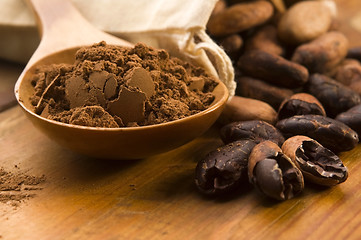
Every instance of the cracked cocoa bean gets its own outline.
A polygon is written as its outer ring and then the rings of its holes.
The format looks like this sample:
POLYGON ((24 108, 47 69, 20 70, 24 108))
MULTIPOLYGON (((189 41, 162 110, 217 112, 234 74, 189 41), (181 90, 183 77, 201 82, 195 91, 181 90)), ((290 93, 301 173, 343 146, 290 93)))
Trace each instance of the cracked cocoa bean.
POLYGON ((290 157, 293 162, 297 165, 302 172, 305 179, 309 181, 320 185, 327 186, 331 186, 336 185, 343 182, 347 179, 348 175, 348 171, 339 157, 331 151, 320 144, 316 141, 306 136, 295 136, 286 140, 282 146, 282 150, 286 155, 290 157))
POLYGON ((256 144, 255 142, 248 140, 236 141, 220 147, 206 155, 205 158, 198 162, 195 171, 195 183, 200 192, 209 195, 220 195, 231 191, 243 184, 248 182, 247 172, 248 158, 251 151, 256 144))
POLYGON ((243 76, 236 78, 237 85, 236 94, 245 97, 257 99, 265 102, 271 105, 274 109, 278 109, 281 103, 286 99, 290 97, 294 93, 291 89, 283 88, 276 86, 259 79, 243 76))
POLYGON ((284 154, 278 145, 270 141, 263 141, 255 146, 252 151, 249 158, 248 171, 249 181, 262 193, 269 197, 279 200, 285 200, 290 199, 302 192, 304 188, 304 180, 301 172, 288 156, 284 154))
POLYGON ((336 116, 335 120, 337 120, 345 124, 358 133, 359 137, 361 134, 361 104, 360 104, 353 107, 347 111, 340 114, 336 116))
POLYGON ((270 124, 264 121, 256 120, 247 121, 235 122, 228 124, 222 127, 220 131, 220 135, 222 140, 225 144, 236 141, 241 140, 250 140, 259 143, 262 141, 269 140, 275 143, 280 146, 284 143, 284 138, 280 131, 270 124))
POLYGON ((306 91, 316 97, 322 104, 325 109, 328 116, 333 118, 338 114, 346 111, 352 107, 357 105, 361 103, 361 99, 360 95, 356 92, 331 78, 321 74, 312 74, 306 86, 306 91))
POLYGON ((313 96, 309 94, 305 93, 298 93, 293 95, 282 103, 278 111, 278 120, 291 117, 297 115, 303 115, 310 114, 326 116, 326 113, 321 103, 313 96))
POLYGON ((267 1, 260 0, 260 1, 241 3, 235 4, 216 14, 211 16, 207 24, 207 29, 211 36, 219 37, 224 36, 240 32, 261 24, 265 22, 271 18, 273 14, 273 7, 271 3, 267 1))
POLYGON ((348 48, 348 41, 346 37, 340 32, 333 31, 322 35, 314 40, 310 42, 303 44, 296 48, 291 59, 291 60, 304 66, 308 69, 310 73, 325 73, 330 71, 338 65, 346 56, 348 48))
POLYGON ((237 66, 240 71, 244 74, 248 76, 261 79, 281 87, 291 88, 295 88, 303 86, 307 81, 309 76, 308 71, 305 67, 297 63, 289 61, 283 57, 260 50, 252 50, 245 53, 238 59, 237 66))
POLYGON ((342 122, 324 116, 318 115, 299 115, 284 119, 277 122, 276 126, 283 134, 287 138, 297 135, 304 135, 316 140, 325 147, 336 153, 350 150, 354 148, 357 144, 359 140, 358 135, 356 132, 342 122))

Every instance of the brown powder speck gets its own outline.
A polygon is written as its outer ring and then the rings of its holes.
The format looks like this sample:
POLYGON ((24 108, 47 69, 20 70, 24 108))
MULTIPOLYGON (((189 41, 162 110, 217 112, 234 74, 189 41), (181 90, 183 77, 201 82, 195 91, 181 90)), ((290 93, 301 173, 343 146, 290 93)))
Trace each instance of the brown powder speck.
POLYGON ((0 167, 0 203, 10 204, 10 205, 15 207, 19 205, 23 201, 30 198, 35 196, 35 193, 33 191, 43 189, 39 185, 45 181, 45 175, 39 177, 28 175, 21 173, 17 172, 15 173, 7 171, 0 167))

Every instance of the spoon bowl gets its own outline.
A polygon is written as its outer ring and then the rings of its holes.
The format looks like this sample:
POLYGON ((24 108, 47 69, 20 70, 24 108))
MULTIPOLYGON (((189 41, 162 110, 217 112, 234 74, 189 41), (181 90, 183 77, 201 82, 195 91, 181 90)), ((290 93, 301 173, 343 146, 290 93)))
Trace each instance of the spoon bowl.
POLYGON ((228 90, 221 80, 213 92, 215 99, 209 108, 199 113, 177 120, 160 124, 136 127, 110 128, 88 127, 63 123, 45 118, 38 115, 34 112, 34 107, 29 100, 34 92, 34 88, 31 84, 31 76, 37 67, 44 64, 65 63, 73 63, 75 59, 75 53, 80 47, 104 40, 108 43, 124 46, 132 46, 130 43, 99 31, 86 22, 68 2, 63 0, 30 0, 42 25, 42 40, 38 48, 20 76, 15 86, 15 94, 19 104, 33 124, 50 138, 61 145, 78 153, 96 158, 117 159, 139 159, 174 149, 192 140, 207 131, 220 115, 228 98, 228 90), (62 42, 51 35, 53 27, 68 29, 73 27, 75 31, 69 31, 69 36, 65 36, 62 42), (67 15, 66 21, 73 19, 69 22, 72 26, 63 26, 63 21, 56 21, 59 17, 47 16, 55 6, 58 16, 61 11, 63 16, 67 15), (81 35, 77 31, 76 24, 83 29, 81 35), (91 37, 84 39, 84 33, 91 37), (50 6, 47 2, 51 2, 50 6))

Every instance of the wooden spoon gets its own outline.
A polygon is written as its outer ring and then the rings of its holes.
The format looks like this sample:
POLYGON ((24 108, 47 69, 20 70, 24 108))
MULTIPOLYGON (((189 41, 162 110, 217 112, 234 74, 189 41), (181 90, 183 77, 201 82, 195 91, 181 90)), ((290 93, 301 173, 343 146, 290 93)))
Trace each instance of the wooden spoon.
POLYGON ((214 92, 216 99, 210 108, 197 114, 175 121, 150 126, 117 128, 103 128, 89 127, 67 124, 41 117, 34 113, 34 107, 29 100, 34 92, 34 88, 31 84, 30 77, 36 67, 40 65, 58 63, 74 63, 75 53, 80 47, 90 45, 104 40, 108 43, 123 46, 132 46, 132 44, 98 30, 85 20, 73 6, 67 0, 28 0, 34 10, 39 23, 39 27, 42 38, 39 46, 29 61, 19 78, 15 86, 15 95, 20 105, 33 124, 52 139, 62 145, 79 153, 98 158, 125 159, 132 159, 141 158, 167 151, 180 146, 203 134, 216 120, 219 116, 228 98, 228 91, 224 84, 220 81, 214 92))

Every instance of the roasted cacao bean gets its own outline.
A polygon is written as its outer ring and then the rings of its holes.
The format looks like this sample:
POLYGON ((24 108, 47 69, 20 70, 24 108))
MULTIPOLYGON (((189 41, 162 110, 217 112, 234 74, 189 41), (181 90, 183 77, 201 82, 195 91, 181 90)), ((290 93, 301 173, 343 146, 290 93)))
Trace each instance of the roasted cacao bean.
POLYGON ((298 115, 278 121, 276 126, 283 134, 287 138, 297 135, 304 135, 316 140, 325 147, 336 153, 350 150, 354 148, 357 144, 359 140, 358 135, 356 132, 342 122, 326 117, 319 115, 298 115))
POLYGON ((262 80, 244 76, 236 78, 237 85, 236 94, 245 97, 257 99, 265 102, 271 105, 274 109, 278 109, 281 103, 286 99, 290 97, 294 93, 291 89, 283 88, 270 84, 262 80))
POLYGON ((338 66, 336 71, 334 75, 334 79, 339 82, 347 86, 360 95, 361 95, 361 65, 359 61, 354 59, 345 59, 340 66, 338 66))
POLYGON ((358 133, 359 137, 361 134, 361 104, 358 105, 353 107, 347 111, 338 115, 337 115, 335 119, 345 124, 358 133))
POLYGON ((273 25, 269 24, 263 26, 255 32, 252 36, 248 38, 246 43, 245 44, 245 49, 246 51, 253 50, 262 50, 266 52, 268 52, 272 54, 283 56, 285 55, 285 49, 280 42, 278 38, 277 32, 277 28, 273 25))
POLYGON ((248 121, 234 122, 229 124, 222 127, 220 131, 220 135, 222 140, 225 144, 236 141, 241 140, 250 140, 259 143, 262 141, 269 140, 275 143, 280 146, 284 143, 284 138, 280 131, 270 124, 264 121, 256 120, 248 121))
POLYGON ((298 93, 293 95, 282 103, 278 111, 278 120, 291 117, 297 115, 303 115, 310 114, 326 116, 326 113, 321 103, 313 96, 309 94, 305 93, 298 93))
POLYGON ((285 12, 282 16, 279 22, 278 27, 278 34, 282 41, 291 45, 296 45, 310 41, 318 37, 327 32, 331 25, 332 20, 332 16, 327 6, 320 1, 304 1, 294 5, 285 12))
POLYGON ((306 68, 301 65, 294 62, 289 61, 283 57, 260 50, 251 50, 243 54, 239 59, 237 63, 238 69, 245 75, 263 80, 275 85, 288 88, 296 88, 304 85, 307 81, 309 76, 306 68))
POLYGON ((270 123, 275 124, 277 116, 277 111, 268 104, 262 101, 254 99, 237 96, 233 96, 227 103, 222 113, 218 120, 218 122, 224 125, 229 123, 238 121, 257 120, 262 120, 270 123))
POLYGON ((241 185, 248 183, 247 176, 248 157, 251 151, 256 144, 255 142, 248 140, 238 141, 230 143, 224 146, 220 147, 206 155, 205 158, 198 162, 195 171, 195 183, 200 192, 209 195, 218 195, 230 192, 241 185))
POLYGON ((272 198, 279 200, 285 200, 290 199, 303 191, 304 187, 304 180, 301 172, 288 156, 282 153, 282 151, 277 144, 270 141, 263 141, 254 147, 249 157, 248 174, 250 182, 262 193, 272 198))
POLYGON ((346 56, 348 48, 348 41, 346 37, 341 33, 336 31, 332 31, 324 34, 312 41, 301 45, 297 47, 292 56, 291 60, 304 66, 308 69, 310 73, 325 73, 330 71, 338 65, 346 56))
POLYGON ((331 78, 321 74, 312 74, 306 86, 306 91, 316 97, 322 104, 325 109, 328 116, 333 118, 338 114, 346 111, 352 107, 357 105, 361 103, 361 99, 360 95, 356 92, 336 81, 331 78))
POLYGON ((273 14, 273 7, 271 3, 267 1, 259 0, 261 1, 250 2, 235 4, 216 14, 211 16, 207 24, 207 29, 211 36, 219 37, 241 32, 261 24, 265 22, 271 18, 273 14))
POLYGON ((302 172, 305 179, 311 182, 321 185, 328 186, 332 186, 343 182, 347 179, 348 175, 348 171, 341 160, 338 156, 328 149, 324 147, 316 141, 306 136, 295 136, 286 140, 282 146, 282 150, 286 155, 290 157, 293 162, 297 165, 302 172))

